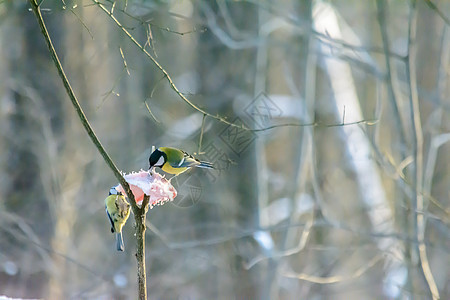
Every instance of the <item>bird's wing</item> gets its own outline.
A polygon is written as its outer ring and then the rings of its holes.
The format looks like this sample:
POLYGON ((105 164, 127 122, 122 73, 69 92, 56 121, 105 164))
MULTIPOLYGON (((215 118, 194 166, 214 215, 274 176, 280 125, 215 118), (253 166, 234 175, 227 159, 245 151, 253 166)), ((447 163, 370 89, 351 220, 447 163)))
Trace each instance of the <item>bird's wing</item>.
POLYGON ((171 167, 176 168, 182 168, 191 167, 199 164, 200 162, 191 155, 184 151, 175 148, 165 147, 164 146, 164 150, 169 158, 168 157, 168 162, 171 167))
POLYGON ((191 155, 186 152, 182 151, 183 155, 183 157, 176 167, 180 168, 191 167, 199 165, 201 162, 197 159, 191 155))
POLYGON ((167 162, 165 163, 169 163, 172 167, 177 168, 181 161, 182 163, 184 156, 184 152, 176 148, 168 147, 160 147, 159 149, 167 155, 167 162))
POLYGON ((107 208, 105 206, 106 213, 111 224, 111 232, 114 233, 115 231, 114 224, 114 220, 113 222, 112 218, 109 213, 107 208))

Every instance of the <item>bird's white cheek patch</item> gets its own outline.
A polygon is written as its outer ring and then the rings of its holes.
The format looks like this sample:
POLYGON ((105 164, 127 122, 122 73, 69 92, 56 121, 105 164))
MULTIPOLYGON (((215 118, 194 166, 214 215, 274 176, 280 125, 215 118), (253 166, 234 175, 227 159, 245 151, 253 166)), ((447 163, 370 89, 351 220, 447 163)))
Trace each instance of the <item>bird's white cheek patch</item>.
POLYGON ((162 166, 163 165, 165 161, 164 162, 164 158, 162 155, 158 160, 156 164, 154 165, 158 166, 162 166))
POLYGON ((178 165, 179 168, 184 162, 185 160, 184 156, 178 165))

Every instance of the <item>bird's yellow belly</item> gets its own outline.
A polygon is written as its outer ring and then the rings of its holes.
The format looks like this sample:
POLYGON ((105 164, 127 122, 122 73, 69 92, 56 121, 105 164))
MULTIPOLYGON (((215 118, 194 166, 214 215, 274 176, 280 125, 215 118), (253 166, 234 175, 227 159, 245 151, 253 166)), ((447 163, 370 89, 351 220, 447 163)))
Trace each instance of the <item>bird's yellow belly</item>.
POLYGON ((181 173, 182 173, 188 169, 187 167, 181 168, 174 168, 167 163, 163 165, 161 169, 165 172, 170 174, 177 175, 181 173))

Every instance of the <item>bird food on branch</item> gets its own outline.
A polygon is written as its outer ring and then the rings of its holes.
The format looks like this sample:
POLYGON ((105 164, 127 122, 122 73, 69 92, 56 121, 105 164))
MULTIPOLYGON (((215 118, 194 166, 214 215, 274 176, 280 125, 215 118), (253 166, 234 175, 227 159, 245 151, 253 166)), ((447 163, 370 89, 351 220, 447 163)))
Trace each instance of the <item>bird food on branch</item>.
MULTIPOLYGON (((177 192, 170 182, 158 173, 141 170, 142 171, 137 172, 133 172, 128 174, 124 174, 124 178, 129 184, 137 205, 140 206, 144 198, 144 194, 150 196, 149 203, 150 208, 157 205, 161 205, 169 201, 173 201, 173 199, 177 196, 177 192)), ((117 190, 125 194, 125 191, 120 184, 114 188, 117 190)))

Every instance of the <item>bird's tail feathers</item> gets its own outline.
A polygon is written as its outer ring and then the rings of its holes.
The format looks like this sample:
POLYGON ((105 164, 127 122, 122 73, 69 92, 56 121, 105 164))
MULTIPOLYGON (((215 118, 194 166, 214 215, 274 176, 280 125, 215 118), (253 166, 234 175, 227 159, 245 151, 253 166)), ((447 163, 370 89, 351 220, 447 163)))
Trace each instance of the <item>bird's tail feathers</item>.
POLYGON ((117 251, 124 251, 124 244, 122 234, 122 232, 118 232, 117 234, 116 232, 116 237, 117 251))
POLYGON ((212 163, 204 161, 201 161, 199 165, 196 166, 202 168, 214 169, 214 167, 212 163))

